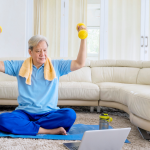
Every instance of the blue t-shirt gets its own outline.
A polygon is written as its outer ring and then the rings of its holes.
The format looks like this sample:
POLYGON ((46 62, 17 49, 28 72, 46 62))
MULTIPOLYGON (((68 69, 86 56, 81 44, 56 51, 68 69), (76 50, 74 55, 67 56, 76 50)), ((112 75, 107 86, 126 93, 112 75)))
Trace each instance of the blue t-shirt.
POLYGON ((71 66, 71 61, 73 60, 51 60, 52 63, 56 74, 56 78, 51 81, 45 80, 44 75, 44 63, 38 70, 33 64, 32 66, 31 85, 26 84, 26 78, 19 76, 19 72, 22 65, 24 61, 15 61, 11 60, 11 61, 6 60, 5 62, 4 60, 5 72, 5 73, 9 75, 15 76, 17 77, 18 85, 18 89, 19 95, 17 99, 19 104, 19 106, 15 109, 18 110, 24 110, 31 113, 42 114, 50 111, 59 109, 59 107, 57 107, 58 97, 58 93, 59 77, 68 73, 72 71, 70 70, 71 66))

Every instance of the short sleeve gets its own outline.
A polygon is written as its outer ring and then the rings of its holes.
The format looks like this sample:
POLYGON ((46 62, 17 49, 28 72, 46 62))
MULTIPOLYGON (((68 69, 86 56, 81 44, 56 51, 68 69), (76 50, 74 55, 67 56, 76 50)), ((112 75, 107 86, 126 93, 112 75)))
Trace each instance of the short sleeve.
POLYGON ((65 60, 61 59, 63 60, 59 60, 58 69, 60 76, 66 75, 67 74, 71 72, 71 64, 72 60, 65 60))
POLYGON ((7 74, 13 76, 17 76, 19 73, 19 71, 22 65, 23 61, 18 61, 10 60, 12 61, 7 60, 5 62, 4 60, 5 72, 7 74))

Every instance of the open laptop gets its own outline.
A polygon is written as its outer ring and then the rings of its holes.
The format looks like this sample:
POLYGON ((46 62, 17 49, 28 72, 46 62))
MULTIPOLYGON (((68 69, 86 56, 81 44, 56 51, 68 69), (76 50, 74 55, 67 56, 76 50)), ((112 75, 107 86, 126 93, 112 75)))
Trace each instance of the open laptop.
POLYGON ((85 131, 81 142, 67 143, 63 143, 65 147, 66 147, 70 150, 121 150, 122 147, 131 129, 132 128, 121 128, 119 129, 115 129, 99 130, 95 130, 85 131))

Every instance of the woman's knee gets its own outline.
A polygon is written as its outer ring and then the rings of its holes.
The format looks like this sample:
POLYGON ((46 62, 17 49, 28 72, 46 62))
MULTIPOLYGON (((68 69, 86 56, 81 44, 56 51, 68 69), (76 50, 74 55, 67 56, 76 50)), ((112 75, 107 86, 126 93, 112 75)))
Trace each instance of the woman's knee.
POLYGON ((71 121, 72 119, 73 123, 76 119, 76 113, 73 109, 69 108, 66 108, 65 111, 65 117, 71 121))
POLYGON ((9 119, 9 117, 10 113, 4 113, 0 114, 0 123, 1 125, 5 123, 7 119, 8 121, 9 119))

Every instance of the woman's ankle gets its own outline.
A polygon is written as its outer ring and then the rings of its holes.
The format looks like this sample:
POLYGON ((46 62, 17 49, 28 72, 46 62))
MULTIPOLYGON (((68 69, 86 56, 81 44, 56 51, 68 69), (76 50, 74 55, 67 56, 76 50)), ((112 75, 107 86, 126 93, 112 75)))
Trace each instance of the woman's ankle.
POLYGON ((50 134, 63 135, 67 135, 66 132, 66 130, 62 127, 57 128, 53 129, 47 129, 40 127, 38 133, 36 134, 50 134))

